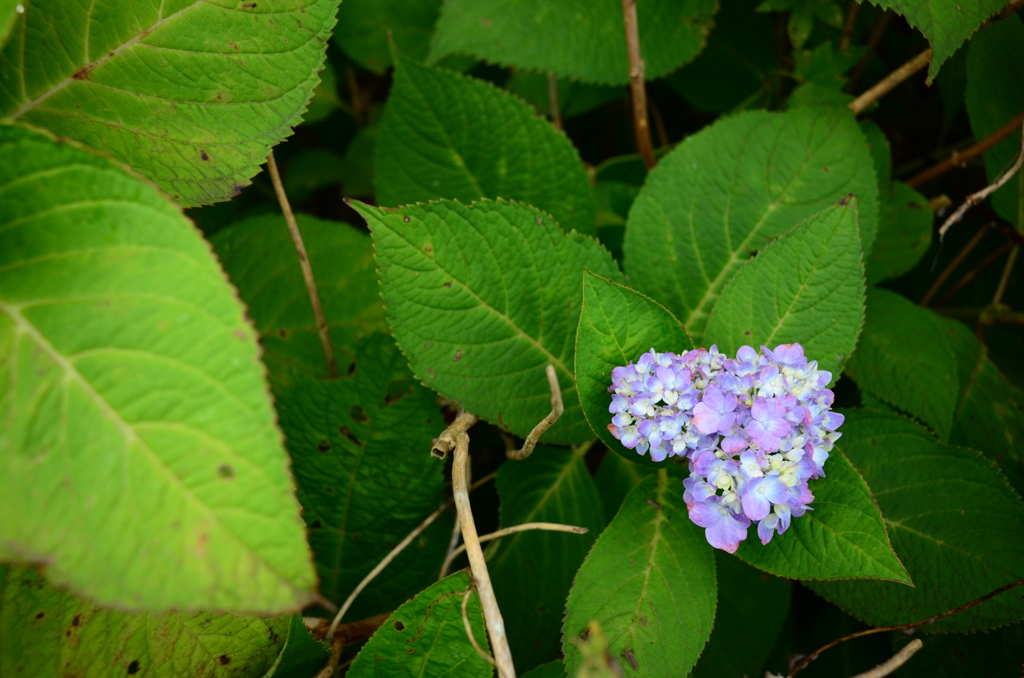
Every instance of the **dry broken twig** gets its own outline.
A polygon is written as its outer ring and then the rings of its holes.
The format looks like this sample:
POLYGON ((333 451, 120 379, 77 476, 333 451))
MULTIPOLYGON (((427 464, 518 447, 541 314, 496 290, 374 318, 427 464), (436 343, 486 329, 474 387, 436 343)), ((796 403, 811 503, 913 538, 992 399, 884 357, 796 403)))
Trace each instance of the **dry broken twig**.
POLYGON ((564 405, 560 386, 554 366, 550 364, 545 368, 551 394, 551 402, 552 410, 541 422, 537 424, 526 439, 522 448, 518 450, 509 450, 507 454, 509 459, 518 460, 523 460, 529 457, 536 445, 541 435, 555 423, 564 411, 564 405))
POLYGON ((481 647, 476 639, 469 621, 467 608, 470 595, 473 593, 474 589, 470 587, 464 592, 461 608, 463 624, 468 638, 475 651, 486 661, 493 667, 497 666, 494 658, 490 655, 481 647))
POLYGON ((887 661, 870 670, 854 676, 853 678, 883 678, 891 674, 905 663, 919 650, 923 647, 923 641, 919 639, 914 639, 887 661))
POLYGON ((992 183, 981 190, 968 196, 960 207, 943 223, 938 232, 939 238, 942 239, 950 227, 961 220, 967 211, 988 197, 1006 183, 1019 171, 1024 161, 1024 130, 1022 130, 1021 148, 1012 164, 1001 173, 992 183))

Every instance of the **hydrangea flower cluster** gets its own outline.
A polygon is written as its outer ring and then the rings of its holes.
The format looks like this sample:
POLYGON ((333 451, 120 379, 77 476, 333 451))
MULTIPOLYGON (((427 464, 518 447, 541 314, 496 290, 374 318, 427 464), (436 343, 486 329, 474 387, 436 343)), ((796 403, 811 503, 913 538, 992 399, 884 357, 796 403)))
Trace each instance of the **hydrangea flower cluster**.
POLYGON ((762 544, 768 544, 776 532, 784 534, 792 518, 802 516, 814 499, 807 480, 825 476, 823 466, 841 433, 836 432, 845 417, 830 410, 834 394, 825 387, 833 376, 805 358, 802 345, 796 343, 758 350, 743 345, 732 360, 714 346, 688 351, 682 354, 647 352, 634 364, 613 368, 610 433, 627 447, 658 462, 674 456, 687 457, 691 476, 682 483, 690 519, 704 530, 711 546, 734 553, 754 521, 762 544))

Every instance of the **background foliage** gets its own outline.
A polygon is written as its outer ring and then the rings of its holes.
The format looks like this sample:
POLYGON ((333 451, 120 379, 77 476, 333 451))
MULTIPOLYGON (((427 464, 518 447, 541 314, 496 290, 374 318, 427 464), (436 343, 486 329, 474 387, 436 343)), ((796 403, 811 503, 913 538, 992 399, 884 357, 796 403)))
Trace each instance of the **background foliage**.
MULTIPOLYGON (((1011 166, 1020 152, 1024 86, 1024 33, 1019 0, 637 0, 655 167, 636 154, 623 7, 617 0, 175 0, 167 3, 0 0, 0 676, 312 678, 330 660, 338 675, 489 677, 492 645, 464 555, 456 556, 449 464, 427 454, 460 406, 482 418, 471 432, 474 515, 480 535, 534 521, 581 526, 586 534, 530 530, 486 542, 486 557, 518 673, 531 676, 748 676, 792 673, 800 659, 829 641, 870 627, 909 624, 958 608, 1024 578, 1024 384, 1020 248, 1024 241, 1024 172, 1016 174, 939 239, 934 234, 953 208, 1011 166), (607 432, 610 372, 646 352, 798 342, 831 375, 836 405, 846 418, 809 512, 765 546, 752 535, 734 555, 711 549, 681 498, 687 466, 637 455, 607 432), (336 367, 325 362, 318 321, 266 160, 273 149, 315 279, 336 367), (526 461, 505 460, 552 407, 545 366, 553 365, 566 410, 526 461), (332 648, 326 621, 391 550, 428 517, 437 518, 347 607, 332 648), (915 57, 922 70, 863 107, 854 98, 915 57)), ((899 675, 1018 676, 1024 658, 1024 588, 1017 588, 913 631, 925 644, 899 675)), ((905 632, 882 632, 840 644, 800 671, 812 676, 851 676, 882 662, 907 643, 905 632)))

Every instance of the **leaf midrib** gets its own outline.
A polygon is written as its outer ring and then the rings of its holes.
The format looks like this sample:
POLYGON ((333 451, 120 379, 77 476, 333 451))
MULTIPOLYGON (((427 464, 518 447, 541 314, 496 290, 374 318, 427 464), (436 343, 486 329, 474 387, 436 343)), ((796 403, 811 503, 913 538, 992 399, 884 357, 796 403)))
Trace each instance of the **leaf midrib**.
MULTIPOLYGON (((0 299, 0 312, 8 316, 22 334, 28 335, 33 341, 61 370, 65 375, 79 385, 83 392, 118 429, 128 444, 126 455, 133 444, 139 449, 145 451, 153 466, 163 471, 166 477, 179 487, 182 493, 195 505, 208 515, 213 523, 218 525, 250 555, 256 555, 255 551, 235 534, 210 507, 203 503, 183 481, 167 467, 155 452, 77 370, 46 338, 39 329, 31 323, 15 308, 0 299)), ((271 564, 260 558, 259 562, 271 572, 290 589, 297 592, 297 587, 271 564)))

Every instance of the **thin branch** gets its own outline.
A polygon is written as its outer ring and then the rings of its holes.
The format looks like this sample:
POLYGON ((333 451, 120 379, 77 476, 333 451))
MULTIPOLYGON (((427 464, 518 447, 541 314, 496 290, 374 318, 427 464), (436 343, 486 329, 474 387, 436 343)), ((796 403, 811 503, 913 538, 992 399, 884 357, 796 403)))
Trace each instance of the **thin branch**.
POLYGON ((854 676, 853 678, 883 678, 894 672, 910 659, 915 653, 923 647, 923 641, 919 639, 914 639, 887 661, 870 670, 854 676))
POLYGON ((401 552, 442 514, 451 505, 452 501, 448 501, 432 513, 411 532, 395 547, 385 557, 357 586, 347 598, 333 619, 326 636, 332 638, 340 622, 357 597, 375 577, 393 561, 401 552))
POLYGON ((459 433, 464 433, 475 424, 479 420, 477 416, 471 413, 465 411, 460 408, 456 417, 452 424, 445 429, 440 436, 432 441, 431 455, 440 459, 444 459, 455 447, 457 437, 459 433))
POLYGON ((268 167, 273 186, 297 253, 303 277, 314 315, 327 366, 328 375, 332 380, 338 376, 336 362, 330 338, 328 325, 325 318, 317 288, 304 243, 284 188, 272 151, 267 160, 268 167))
POLYGON ((563 125, 559 103, 557 76, 553 73, 549 73, 548 78, 549 112, 554 127, 559 131, 563 131, 563 125))
POLYGON ((987 223, 982 226, 935 280, 919 303, 922 308, 926 308, 948 278, 980 242, 990 229, 990 225, 987 223))
POLYGON ((856 21, 860 7, 860 2, 857 0, 850 0, 850 5, 848 9, 844 26, 838 47, 840 51, 844 51, 849 47, 856 25, 856 21))
POLYGON ((645 166, 649 171, 657 164, 651 140, 647 110, 645 83, 645 65, 642 57, 639 37, 636 0, 622 0, 623 13, 629 63, 629 70, 634 127, 638 151, 643 159, 645 166))
MULTIPOLYGON (((457 516, 456 517, 446 556, 440 571, 438 580, 442 579, 448 575, 448 570, 455 556, 453 553, 458 547, 460 553, 464 551, 464 547, 459 547, 458 540, 461 535, 461 527, 457 516)), ((474 492, 480 486, 496 478, 498 472, 493 472, 475 481, 470 487, 470 493, 474 492)), ((481 542, 487 538, 481 537, 481 542)))
POLYGON ((493 589, 477 533, 467 488, 467 482, 469 466, 469 436, 464 430, 455 435, 455 446, 452 470, 452 484, 455 503, 472 574, 481 603, 496 662, 499 678, 515 678, 516 674, 505 630, 505 625, 493 589))
POLYGON ((545 370, 550 389, 552 410, 541 422, 537 424, 528 436, 520 450, 510 450, 506 453, 508 458, 514 460, 523 460, 529 457, 541 436, 559 419, 564 410, 563 400, 560 386, 555 368, 549 364, 545 370))
POLYGON ((928 65, 932 56, 932 51, 927 49, 885 77, 881 81, 858 97, 848 105, 855 115, 859 115, 872 104, 891 91, 915 73, 928 65))
POLYGON ((960 207, 944 223, 937 232, 941 240, 950 227, 959 221, 968 210, 984 200, 1010 180, 1020 169, 1024 161, 1024 130, 1022 130, 1021 148, 1011 166, 1002 172, 990 185, 979 191, 968 196, 960 207))
POLYGON ((936 302, 937 307, 945 304, 953 298, 964 288, 969 284, 984 270, 996 262, 1008 253, 1012 251, 1015 246, 1013 242, 1007 242, 995 251, 991 253, 969 271, 945 294, 936 302))
POLYGON ((905 182, 912 187, 916 187, 939 176, 956 167, 962 167, 969 160, 983 153, 999 143, 1021 128, 1024 123, 1024 113, 1021 113, 987 137, 964 150, 959 152, 955 151, 947 159, 912 177, 905 182))
POLYGON ((469 597, 473 592, 473 588, 469 587, 464 593, 461 608, 463 622, 465 631, 470 642, 477 654, 486 661, 493 667, 497 668, 497 664, 492 656, 483 650, 476 639, 469 620, 467 607, 468 605, 469 597))
MULTIPOLYGON (((337 627, 334 633, 335 638, 342 638, 346 644, 361 642, 369 638, 387 619, 393 613, 389 611, 360 620, 341 624, 337 627)), ((321 640, 326 639, 331 619, 305 617, 303 621, 314 637, 321 640)))
MULTIPOLYGON (((578 534, 584 534, 588 532, 588 528, 555 523, 539 522, 530 522, 502 529, 479 537, 481 543, 497 539, 516 533, 531 530, 539 530, 563 532, 578 534)), ((460 545, 450 551, 442 568, 442 578, 444 577, 453 560, 467 549, 464 545, 460 545)))
POLYGON ((1003 586, 977 599, 958 607, 919 621, 907 624, 883 627, 878 627, 857 632, 832 641, 816 650, 802 659, 788 674, 788 678, 793 676, 823 652, 849 640, 878 633, 894 631, 900 631, 934 623, 939 620, 959 613, 983 603, 1005 592, 1024 584, 1024 578, 1003 586))
POLYGON ((1001 304, 1013 268, 1020 249, 1020 245, 1014 245, 1010 253, 1002 274, 991 304, 993 306, 1001 304))

